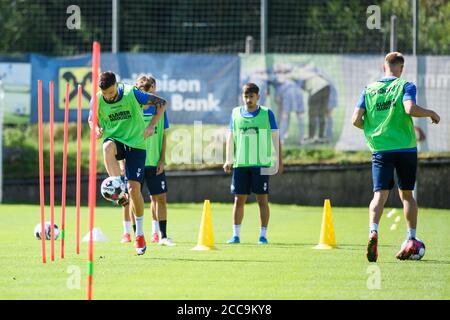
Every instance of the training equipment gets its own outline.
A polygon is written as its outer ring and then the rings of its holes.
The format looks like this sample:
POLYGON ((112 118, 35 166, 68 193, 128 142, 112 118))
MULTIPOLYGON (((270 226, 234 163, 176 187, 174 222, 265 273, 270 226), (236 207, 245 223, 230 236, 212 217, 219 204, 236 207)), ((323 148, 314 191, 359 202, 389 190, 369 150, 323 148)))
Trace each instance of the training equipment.
MULTIPOLYGON (((92 233, 92 241, 95 242, 105 242, 109 241, 105 234, 102 232, 100 228, 93 228, 92 233)), ((83 237, 82 242, 89 242, 90 238, 90 232, 89 232, 83 237)))
POLYGON ((411 260, 421 260, 425 254, 425 245, 421 240, 416 238, 417 239, 410 239, 406 240, 402 243, 400 251, 402 252, 405 250, 409 251, 409 255, 404 259, 411 260))
MULTIPOLYGON (((44 227, 45 236, 45 240, 51 240, 51 223, 50 221, 46 221, 44 227)), ((41 229, 41 223, 39 223, 35 226, 34 230, 34 234, 36 238, 36 239, 40 240, 42 239, 41 234, 42 234, 41 229)), ((54 225, 54 238, 55 240, 58 239, 59 234, 60 234, 58 226, 55 223, 54 225)))
POLYGON ((124 182, 121 178, 120 176, 112 176, 114 177, 109 177, 104 180, 101 185, 101 193, 104 198, 109 201, 115 202, 116 204, 120 204, 127 196, 124 182))
POLYGON ((322 224, 319 243, 314 249, 332 249, 336 247, 336 242, 333 223, 331 207, 331 203, 329 199, 325 199, 323 213, 322 224))
POLYGON ((65 258, 64 257, 65 247, 65 220, 66 198, 67 162, 67 156, 68 134, 68 129, 69 107, 69 101, 70 85, 68 82, 66 85, 65 103, 64 130, 63 161, 62 183, 61 208, 61 259, 65 258))
POLYGON ((213 229, 211 215, 211 208, 209 199, 204 201, 203 211, 197 245, 191 250, 203 251, 201 250, 215 250, 214 242, 213 229))

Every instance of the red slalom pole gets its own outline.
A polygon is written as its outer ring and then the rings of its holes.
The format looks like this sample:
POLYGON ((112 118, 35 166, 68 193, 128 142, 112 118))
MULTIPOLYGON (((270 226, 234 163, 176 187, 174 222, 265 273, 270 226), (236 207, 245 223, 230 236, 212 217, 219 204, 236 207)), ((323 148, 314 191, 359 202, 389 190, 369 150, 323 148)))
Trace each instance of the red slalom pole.
POLYGON ((100 64, 100 43, 96 41, 93 43, 92 64, 92 87, 91 91, 92 103, 92 117, 93 127, 90 132, 90 152, 89 175, 89 193, 88 197, 89 207, 89 249, 88 260, 89 258, 88 267, 88 294, 87 296, 88 300, 92 300, 93 292, 93 261, 94 263, 93 255, 94 251, 93 236, 94 221, 96 201, 96 129, 98 121, 98 113, 97 115, 98 107, 97 91, 98 81, 98 72, 100 64))
POLYGON ((50 137, 50 202, 51 224, 50 228, 51 232, 51 261, 55 261, 54 230, 54 200, 55 196, 54 189, 54 82, 50 80, 49 87, 49 112, 50 134, 49 139, 50 137))
POLYGON ((39 147, 39 167, 40 189, 40 212, 41 234, 41 240, 42 262, 46 264, 46 256, 45 233, 45 206, 44 183, 44 166, 43 143, 43 123, 42 114, 43 110, 42 97, 42 80, 38 80, 38 125, 39 147))
POLYGON ((67 164, 67 157, 68 135, 68 128, 69 106, 69 101, 70 85, 68 82, 66 85, 65 105, 64 128, 64 135, 63 158, 63 166, 62 179, 61 214, 61 259, 64 259, 65 241, 65 220, 66 198, 67 164))
POLYGON ((82 106, 81 102, 82 96, 82 89, 81 85, 78 85, 77 96, 77 158, 76 181, 76 254, 80 254, 80 196, 81 188, 80 190, 81 176, 81 133, 82 125, 81 127, 82 121, 81 116, 82 116, 81 112, 82 106))

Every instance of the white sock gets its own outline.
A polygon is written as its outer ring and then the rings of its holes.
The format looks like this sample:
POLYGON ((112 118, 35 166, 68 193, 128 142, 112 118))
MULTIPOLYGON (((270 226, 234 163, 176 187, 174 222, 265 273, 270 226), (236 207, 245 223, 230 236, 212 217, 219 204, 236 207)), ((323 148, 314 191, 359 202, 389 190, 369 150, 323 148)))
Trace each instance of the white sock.
POLYGON ((415 238, 416 238, 416 229, 408 229, 408 239, 415 238))
POLYGON ((160 231, 159 226, 159 221, 155 220, 152 220, 152 234, 157 233, 161 232, 160 231))
POLYGON ((240 237, 240 229, 241 225, 233 225, 233 237, 240 237))
POLYGON ((136 236, 143 236, 144 234, 144 230, 143 226, 144 216, 138 217, 139 216, 135 216, 136 224, 136 236))
POLYGON ((266 238, 267 228, 268 227, 261 227, 260 230, 260 237, 262 237, 266 238))
POLYGON ((123 221, 123 231, 124 235, 125 233, 130 234, 130 231, 131 221, 123 221))
POLYGON ((369 232, 370 234, 373 230, 374 231, 378 232, 378 224, 374 223, 371 223, 369 229, 370 227, 369 232))

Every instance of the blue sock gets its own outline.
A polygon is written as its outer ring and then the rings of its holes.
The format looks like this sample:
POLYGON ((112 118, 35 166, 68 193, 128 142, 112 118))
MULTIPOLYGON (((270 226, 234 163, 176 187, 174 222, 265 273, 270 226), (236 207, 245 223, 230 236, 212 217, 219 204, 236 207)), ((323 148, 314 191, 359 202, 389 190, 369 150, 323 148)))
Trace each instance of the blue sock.
POLYGON ((416 237, 416 229, 409 229, 408 227, 408 239, 415 239, 416 237))

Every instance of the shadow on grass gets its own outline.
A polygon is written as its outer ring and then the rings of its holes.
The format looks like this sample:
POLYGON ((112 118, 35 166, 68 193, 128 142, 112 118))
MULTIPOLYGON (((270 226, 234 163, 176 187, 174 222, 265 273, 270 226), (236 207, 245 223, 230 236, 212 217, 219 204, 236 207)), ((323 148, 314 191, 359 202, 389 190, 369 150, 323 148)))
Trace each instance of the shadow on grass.
POLYGON ((236 263, 234 262, 241 263, 247 263, 251 262, 262 263, 284 263, 283 261, 265 260, 261 260, 241 259, 198 259, 178 258, 167 258, 153 257, 150 259, 155 260, 164 260, 173 261, 194 262, 231 262, 236 263))

